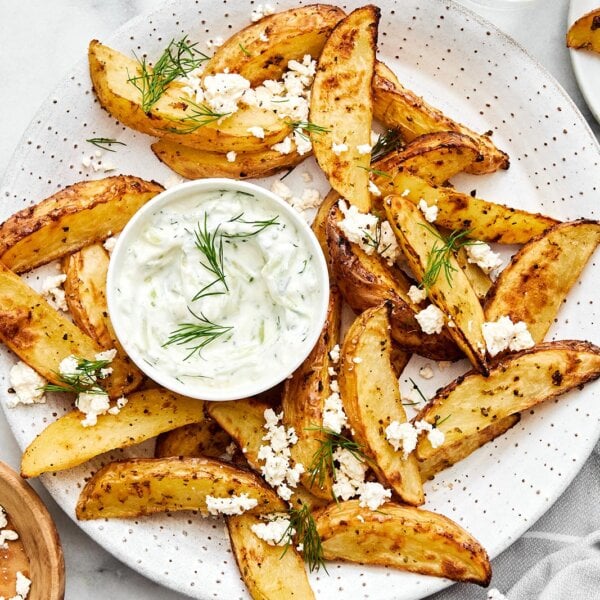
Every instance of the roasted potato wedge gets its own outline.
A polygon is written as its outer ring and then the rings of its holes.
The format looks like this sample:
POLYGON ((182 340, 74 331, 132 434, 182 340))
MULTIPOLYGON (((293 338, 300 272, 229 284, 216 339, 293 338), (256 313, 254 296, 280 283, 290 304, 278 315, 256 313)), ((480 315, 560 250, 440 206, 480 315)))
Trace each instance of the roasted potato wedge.
POLYGON ((433 453, 426 459, 422 461, 418 461, 418 466, 423 482, 433 478, 437 473, 452 466, 456 463, 462 460, 478 449, 494 439, 502 435, 520 421, 520 414, 516 413, 495 422, 483 429, 474 433, 467 437, 458 440, 452 444, 434 449, 433 453))
POLYGON ((257 86, 267 79, 276 80, 280 79, 290 59, 300 61, 308 54, 315 58, 319 57, 325 43, 333 28, 345 15, 342 10, 334 6, 319 4, 302 6, 267 16, 236 33, 221 45, 206 65, 204 74, 209 75, 222 72, 227 68, 232 72, 238 73, 250 81, 252 87, 257 86))
POLYGON ((279 118, 274 112, 256 107, 243 106, 235 113, 218 120, 204 117, 201 108, 183 95, 184 84, 174 81, 146 114, 143 109, 141 92, 128 80, 140 72, 138 62, 94 40, 89 45, 88 56, 92 83, 100 104, 115 118, 125 125, 147 134, 165 138, 184 145, 211 151, 225 153, 232 150, 238 152, 250 152, 265 149, 280 141, 290 133, 290 126, 279 118), (248 128, 256 126, 263 127, 264 140, 249 134, 248 128))
POLYGON ((103 179, 80 182, 65 188, 40 203, 17 212, 0 225, 0 260, 9 268, 19 274, 67 255, 85 246, 102 240, 121 231, 134 213, 149 200, 165 189, 158 184, 130 176, 116 176, 103 179))
POLYGON ((487 297, 484 309, 487 321, 495 321, 506 314, 513 322, 524 321, 535 342, 539 343, 543 340, 570 289, 576 282, 590 257, 600 242, 600 222, 581 220, 557 225, 539 237, 534 239, 520 249, 513 257, 510 264, 502 272, 487 297))
POLYGON ((309 583, 302 557, 293 546, 287 548, 285 554, 281 547, 271 545, 257 537, 251 529, 252 525, 260 523, 261 519, 257 515, 247 514, 227 518, 227 526, 232 548, 239 570, 251 596, 255 600, 313 600, 314 595, 309 583))
POLYGON ((332 272, 344 298, 353 310, 358 313, 387 301, 390 305, 390 321, 392 337, 401 349, 436 360, 456 360, 463 355, 445 330, 441 334, 425 335, 414 317, 419 309, 408 297, 408 290, 411 284, 407 277, 398 269, 389 267, 378 254, 369 255, 357 245, 349 242, 337 226, 341 214, 337 207, 332 207, 326 226, 328 250, 332 272))
POLYGON ((323 129, 311 134, 313 149, 317 162, 328 178, 332 188, 363 212, 370 212, 369 179, 370 152, 360 153, 359 146, 370 146, 372 116, 372 98, 371 83, 375 61, 378 22, 380 11, 375 6, 369 5, 356 10, 338 23, 327 40, 320 57, 311 93, 310 110, 310 121, 323 129))
POLYGON ((226 453, 226 449, 232 442, 231 438, 211 417, 205 417, 202 422, 185 425, 159 435, 156 442, 155 457, 159 458, 175 456, 219 458, 226 453))
POLYGON ((595 52, 600 52, 600 8, 591 11, 578 19, 568 30, 566 41, 568 47, 578 49, 584 49, 591 50, 595 52))
POLYGON ((513 414, 527 409, 543 401, 556 397, 600 377, 600 348, 583 341, 559 341, 541 344, 528 350, 509 355, 495 362, 491 368, 488 378, 473 370, 444 388, 422 409, 417 417, 437 426, 445 435, 445 442, 435 450, 426 437, 419 440, 416 451, 420 460, 428 459, 435 453, 513 414))
POLYGON ((97 424, 90 428, 85 428, 81 425, 82 413, 75 410, 61 417, 46 427, 33 441, 25 451, 22 458, 21 473, 23 477, 35 477, 45 472, 58 471, 74 467, 108 451, 133 445, 154 437, 160 433, 179 427, 204 420, 203 409, 203 402, 182 396, 163 389, 153 389, 133 393, 128 396, 128 403, 115 415, 99 415, 97 424))
POLYGON ((317 238, 325 256, 331 275, 331 264, 330 266, 326 229, 328 217, 333 205, 337 203, 339 199, 339 194, 334 190, 330 190, 318 209, 311 227, 317 238))
POLYGON ((362 447, 366 455, 372 459, 369 464, 382 484, 391 488, 407 504, 420 505, 425 501, 416 458, 410 455, 405 459, 402 452, 395 451, 386 438, 385 429, 393 420, 402 423, 407 421, 398 386, 398 380, 390 362, 391 342, 388 309, 385 305, 366 310, 358 317, 347 332, 341 353, 339 382, 343 404, 350 426, 354 432, 354 438, 362 447))
POLYGON ((81 520, 104 518, 128 518, 161 512, 185 510, 196 510, 207 513, 206 500, 207 495, 222 498, 245 494, 257 501, 257 505, 248 512, 257 513, 269 513, 286 511, 285 503, 254 473, 234 467, 227 463, 210 458, 194 458, 173 457, 169 458, 134 459, 111 462, 98 471, 87 483, 81 494, 76 507, 76 517, 81 520))
MULTIPOLYGON (((0 261, 0 340, 23 361, 52 383, 61 384, 58 374, 60 362, 71 354, 92 360, 104 349, 69 320, 48 304, 44 298, 31 288, 17 275, 8 269, 0 261)), ((116 398, 126 394, 138 385, 130 371, 130 364, 117 355, 111 364, 114 372, 101 383, 112 398, 116 398)))
POLYGON ((385 77, 385 72, 377 65, 373 79, 373 109, 375 118, 389 128, 400 129, 406 140, 410 141, 421 135, 441 131, 458 132, 472 138, 478 145, 481 159, 475 161, 467 168, 468 172, 479 174, 487 173, 502 169, 507 169, 509 165, 509 156, 495 146, 487 134, 481 135, 476 133, 464 125, 454 121, 435 108, 428 104, 420 97, 400 84, 391 81, 385 77))
POLYGON ((196 148, 191 148, 169 140, 161 139, 150 146, 156 157, 178 174, 188 179, 198 179, 212 177, 223 177, 239 179, 267 177, 286 169, 293 168, 309 155, 300 156, 296 151, 285 154, 269 149, 253 152, 239 153, 233 162, 229 161, 225 154, 213 152, 196 148))
POLYGON ((491 567, 486 551, 470 534, 445 516, 413 507, 387 502, 377 511, 361 508, 357 499, 330 505, 314 514, 326 559, 381 565, 417 573, 488 586, 491 576, 491 567))
POLYGON ((467 253, 465 247, 461 247, 455 255, 458 264, 463 271, 479 300, 483 302, 492 286, 492 281, 489 275, 487 274, 476 264, 469 262, 467 253))
MULTIPOLYGON (((438 277, 428 283, 428 297, 444 314, 448 328, 448 332, 476 368, 487 373, 486 348, 481 328, 485 320, 484 313, 478 298, 464 273, 459 267, 454 254, 450 251, 445 258, 450 272, 440 268, 438 277)), ((421 212, 410 200, 401 196, 390 196, 385 203, 386 213, 402 249, 413 272, 419 281, 431 273, 431 259, 435 250, 444 246, 444 239, 436 230, 434 226, 426 221, 421 212)))

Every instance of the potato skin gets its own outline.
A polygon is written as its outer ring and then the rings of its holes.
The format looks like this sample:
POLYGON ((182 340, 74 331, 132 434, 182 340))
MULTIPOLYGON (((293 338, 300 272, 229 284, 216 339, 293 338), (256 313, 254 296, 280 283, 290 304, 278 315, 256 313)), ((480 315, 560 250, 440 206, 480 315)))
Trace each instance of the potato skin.
POLYGON ((201 422, 182 426, 159 435, 156 442, 155 457, 159 458, 177 456, 218 458, 225 454, 227 446, 232 442, 231 437, 211 418, 205 417, 201 422))
POLYGON ((569 29, 566 38, 566 45, 571 48, 590 50, 596 52, 600 52, 600 8, 591 11, 578 19, 569 29))

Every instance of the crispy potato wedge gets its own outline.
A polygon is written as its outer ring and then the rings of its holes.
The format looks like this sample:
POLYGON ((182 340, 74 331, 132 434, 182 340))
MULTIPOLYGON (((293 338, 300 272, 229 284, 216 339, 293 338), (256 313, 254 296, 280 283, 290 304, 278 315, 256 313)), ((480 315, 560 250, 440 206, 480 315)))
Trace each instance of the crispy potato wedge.
POLYGON ((153 514, 159 512, 186 510, 196 510, 207 513, 206 500, 207 495, 221 498, 245 494, 259 502, 250 512, 255 513, 269 513, 286 511, 285 503, 254 473, 234 467, 227 463, 209 458, 194 458, 172 457, 168 458, 135 459, 112 462, 101 469, 88 481, 79 498, 76 508, 76 517, 81 520, 104 518, 128 518, 153 514))
POLYGON ((267 79, 276 80, 280 79, 290 60, 301 61, 306 54, 318 58, 333 28, 346 14, 340 9, 331 5, 315 4, 302 7, 298 7, 267 16, 236 33, 217 49, 212 58, 206 63, 204 74, 209 75, 222 72, 227 68, 232 72, 239 73, 250 81, 252 87, 257 86, 267 79))
POLYGON ((290 126, 279 118, 274 112, 256 107, 242 106, 237 112, 218 121, 207 119, 202 113, 182 91, 184 84, 174 81, 147 113, 143 111, 141 92, 128 80, 139 73, 139 63, 93 39, 89 46, 88 56, 92 83, 101 105, 112 116, 127 126, 147 134, 160 137, 195 148, 224 153, 233 150, 237 152, 250 152, 265 149, 280 141, 290 133, 290 126), (248 133, 248 127, 259 126, 263 128, 265 135, 262 140, 248 133))
POLYGON ((17 212, 0 225, 0 260, 9 268, 19 274, 67 255, 85 246, 102 240, 121 231, 134 213, 149 200, 165 189, 158 184, 130 176, 116 176, 102 179, 82 182, 66 187, 40 203, 17 212))
POLYGON ((556 397, 600 377, 600 348, 583 341, 556 341, 542 344, 527 350, 504 357, 494 363, 487 378, 473 370, 444 388, 420 411, 416 419, 423 419, 433 424, 439 422, 437 426, 445 435, 445 442, 435 450, 426 437, 419 440, 416 451, 419 459, 428 459, 435 453, 513 414, 527 409, 543 401, 556 397))
POLYGON ((566 43, 568 47, 578 49, 584 49, 591 50, 595 52, 600 52, 600 8, 593 10, 581 17, 569 28, 566 39, 566 43))
POLYGON ((411 505, 424 504, 424 495, 416 458, 410 454, 405 460, 402 452, 395 451, 386 438, 385 429, 393 420, 402 423, 407 421, 398 386, 398 380, 390 362, 391 342, 388 309, 385 305, 366 310, 355 320, 346 335, 341 354, 339 383, 344 408, 350 425, 354 432, 354 438, 363 448, 366 455, 372 459, 370 466, 383 484, 392 488, 399 498, 411 505))
MULTIPOLYGON (((443 311, 447 324, 453 324, 447 329, 450 335, 476 368, 485 373, 487 371, 486 348, 481 328, 485 320, 484 313, 478 298, 464 273, 460 268, 451 251, 446 259, 452 274, 452 281, 441 268, 436 279, 429 286, 427 297, 443 311)), ((427 271, 433 251, 444 246, 443 238, 436 230, 434 226, 426 221, 421 212, 410 200, 401 196, 391 196, 386 200, 385 207, 388 219, 413 272, 420 282, 427 271)))
POLYGON ((481 135, 476 133, 464 125, 452 120, 437 109, 428 104, 420 97, 400 84, 386 78, 378 64, 373 79, 373 109, 375 118, 389 128, 400 129, 406 140, 410 141, 421 135, 441 131, 458 132, 472 138, 478 146, 481 159, 474 161, 466 171, 477 174, 489 173, 501 169, 507 169, 509 165, 509 156, 495 146, 487 134, 481 135))
POLYGON ((386 301, 390 303, 390 321, 392 337, 401 349, 436 360, 456 360, 463 355, 445 329, 441 334, 428 335, 423 332, 415 318, 415 314, 421 309, 409 299, 408 292, 411 283, 401 270, 388 266, 378 254, 369 255, 357 245, 349 242, 337 226, 341 214, 337 207, 333 207, 326 225, 328 252, 332 271, 344 299, 357 314, 369 308, 380 305, 386 301))
POLYGON ((185 425, 159 435, 156 442, 155 457, 159 458, 175 456, 219 458, 226 453, 226 449, 232 441, 231 437, 210 417, 205 417, 202 422, 185 425))
POLYGON ((286 427, 294 427, 299 441, 291 447, 291 456, 293 461, 304 465, 305 471, 300 477, 301 483, 314 495, 327 500, 332 500, 332 479, 330 473, 322 473, 318 478, 312 478, 309 468, 327 436, 322 432, 314 429, 323 427, 323 416, 325 401, 331 394, 329 368, 335 365, 328 354, 339 341, 341 310, 341 298, 337 288, 332 286, 330 290, 328 314, 318 342, 302 364, 285 383, 282 399, 283 421, 286 427))
MULTIPOLYGON (((0 262, 0 340, 23 361, 52 383, 61 383, 58 377, 59 365, 63 359, 72 354, 78 357, 94 360, 95 355, 105 350, 69 320, 48 304, 46 300, 0 262)), ((130 374, 129 363, 125 363, 122 358, 117 355, 111 364, 114 372, 101 383, 112 398, 116 398, 126 394, 136 386, 135 378, 130 374)))
POLYGON ((309 583, 302 557, 293 546, 288 547, 284 553, 281 547, 271 545, 256 536, 251 529, 252 525, 263 522, 258 516, 246 513, 241 515, 227 518, 227 526, 233 552, 241 575, 252 598, 256 600, 313 600, 314 595, 309 583))
POLYGON ((600 222, 581 220, 557 225, 544 234, 525 245, 513 257, 510 264, 503 270, 487 297, 484 309, 487 321, 494 321, 507 314, 513 322, 524 321, 535 342, 539 343, 543 340, 570 289, 576 282, 590 257, 600 242, 600 222))
POLYGON ((326 559, 381 565, 432 576, 445 577, 456 581, 471 582, 484 586, 488 586, 491 576, 491 567, 486 551, 472 536, 453 521, 442 515, 413 507, 387 502, 377 511, 361 508, 357 499, 330 505, 314 514, 326 559))
POLYGON ((106 280, 109 262, 109 255, 100 244, 94 244, 83 248, 63 259, 63 270, 67 277, 64 283, 66 301, 71 315, 76 325, 105 349, 116 349, 119 359, 112 368, 125 369, 127 370, 119 377, 128 379, 131 385, 130 390, 137 389, 144 379, 144 375, 131 360, 124 351, 115 334, 108 312, 106 297, 106 280))
POLYGON ((37 436, 24 452, 21 465, 21 473, 23 477, 35 477, 43 473, 63 470, 79 465, 104 452, 133 445, 154 437, 160 433, 192 423, 204 420, 202 401, 185 397, 163 389, 154 389, 134 393, 128 396, 128 402, 117 415, 99 415, 97 424, 90 428, 84 428, 81 424, 83 415, 80 411, 74 410, 50 424, 37 436))
POLYGON ((362 145, 370 146, 372 114, 372 98, 371 83, 375 61, 377 30, 380 12, 375 6, 369 5, 358 9, 337 24, 327 41, 320 57, 311 93, 310 110, 310 121, 326 130, 311 134, 313 149, 317 161, 334 189, 363 212, 370 211, 369 179, 370 153, 360 154, 358 147, 362 145), (344 144, 345 150, 337 151, 335 146, 344 144))
POLYGON ((330 190, 318 209, 311 227, 317 238, 325 256, 331 276, 331 265, 330 265, 326 231, 327 221, 330 212, 334 204, 338 202, 340 195, 334 190, 330 190))
POLYGON ((423 482, 433 478, 439 472, 450 467, 465 458, 478 449, 494 439, 502 435, 520 421, 520 414, 516 413, 495 422, 483 429, 474 433, 467 437, 458 440, 452 444, 434 449, 433 453, 426 459, 422 461, 418 461, 418 466, 423 482))
POLYGON ((230 162, 224 154, 196 148, 191 148, 169 140, 162 139, 150 145, 152 150, 158 159, 178 174, 188 179, 198 179, 212 177, 223 177, 239 179, 267 177, 297 165, 310 155, 301 156, 295 151, 285 154, 270 149, 253 152, 238 153, 234 162, 230 162))

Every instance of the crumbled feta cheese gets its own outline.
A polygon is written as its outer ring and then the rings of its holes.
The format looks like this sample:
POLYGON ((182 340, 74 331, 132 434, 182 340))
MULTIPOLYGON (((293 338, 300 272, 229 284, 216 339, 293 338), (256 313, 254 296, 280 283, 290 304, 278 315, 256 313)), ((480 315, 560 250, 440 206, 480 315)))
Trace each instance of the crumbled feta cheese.
POLYGON ((258 126, 253 126, 247 129, 247 131, 252 135, 260 139, 264 139, 265 135, 264 129, 262 127, 258 126))
POLYGON ((258 502, 256 499, 249 497, 247 493, 243 493, 240 495, 235 495, 224 497, 216 497, 209 495, 206 496, 206 503, 209 514, 214 515, 224 514, 225 515, 239 515, 257 506, 258 502))
POLYGON ((217 37, 207 40, 206 45, 208 49, 208 50, 212 50, 221 46, 224 42, 224 40, 222 36, 217 36, 217 37))
POLYGON ((108 172, 112 171, 116 169, 116 166, 111 162, 104 161, 102 165, 102 169, 104 172, 108 172))
POLYGON ((296 150, 299 155, 303 156, 308 153, 312 150, 312 144, 309 137, 305 135, 298 131, 294 131, 294 142, 296 146, 296 150))
POLYGON ((360 357, 353 357, 353 359, 352 359, 355 364, 359 364, 363 362, 363 359, 360 357))
POLYGON ((402 192, 401 196, 403 197, 407 197, 410 193, 410 189, 406 189, 402 192))
POLYGON ((479 266, 484 272, 488 274, 502 266, 503 261, 499 254, 492 251, 491 247, 487 244, 482 242, 475 242, 477 243, 467 245, 466 248, 467 258, 468 262, 479 266))
POLYGON ((0 505, 0 530, 6 527, 8 523, 7 516, 6 512, 3 506, 0 505))
POLYGON ((66 312, 68 311, 68 306, 66 302, 66 298, 64 289, 62 289, 62 285, 66 280, 66 274, 58 274, 60 275, 46 277, 42 284, 42 295, 53 308, 66 312))
POLYGON ((490 356, 494 356, 507 349, 514 351, 522 350, 533 347, 535 343, 529 331, 525 322, 521 321, 514 324, 508 316, 503 316, 494 322, 485 322, 482 326, 482 333, 490 356))
POLYGON ((430 443, 433 448, 437 448, 443 445, 445 438, 445 434, 437 428, 433 428, 428 432, 427 436, 430 443))
POLYGON ((347 417, 344 411, 339 392, 339 387, 336 380, 332 380, 331 384, 336 383, 337 391, 333 390, 333 384, 332 387, 332 394, 324 401, 323 418, 323 427, 331 430, 339 434, 347 424, 347 417))
POLYGON ((62 360, 59 365, 59 374, 66 377, 80 375, 79 366, 79 362, 74 355, 70 355, 62 360))
POLYGON ((259 4, 251 13, 251 21, 256 22, 260 20, 265 16, 271 15, 275 12, 274 8, 269 4, 259 4))
POLYGON ((96 354, 94 358, 98 361, 105 361, 112 362, 116 356, 117 354, 117 350, 115 349, 109 349, 96 354))
POLYGON ((377 186, 373 181, 369 181, 368 188, 369 192, 374 196, 379 198, 382 194, 380 190, 377 186))
POLYGON ((289 518, 283 516, 279 516, 265 523, 258 523, 251 525, 251 529, 256 536, 273 546, 284 546, 291 542, 292 538, 296 533, 295 529, 290 527, 291 524, 289 518))
POLYGON ((426 290, 413 285, 409 288, 408 295, 411 301, 416 304, 420 304, 422 302, 427 298, 427 294, 426 290))
MULTIPOLYGON (((238 104, 246 90, 250 89, 250 82, 245 78, 238 74, 216 73, 218 74, 206 76, 203 81, 204 89, 204 100, 209 107, 216 112, 222 114, 231 114, 237 112, 238 108, 238 104)), ((262 135, 256 136, 264 138, 264 131, 259 127, 254 127, 250 129, 262 130, 262 135)))
POLYGON ((81 421, 82 427, 89 427, 97 425, 97 416, 106 414, 110 408, 109 396, 103 392, 93 393, 95 392, 83 392, 78 395, 75 405, 80 411, 86 415, 84 419, 81 421))
POLYGON ((82 165, 86 168, 88 168, 91 166, 92 162, 91 158, 87 157, 88 156, 83 156, 81 160, 82 165))
POLYGON ((118 241, 118 236, 113 236, 109 237, 104 241, 103 246, 105 249, 109 254, 110 255, 113 251, 116 245, 117 239, 118 241))
POLYGON ((370 153, 373 147, 369 144, 362 144, 357 146, 357 150, 359 155, 365 155, 370 153))
POLYGON ((387 220, 380 222, 379 229, 379 241, 377 251, 386 261, 389 266, 391 266, 399 259, 401 252, 397 240, 391 225, 387 220))
POLYGON ((359 244, 364 251, 371 255, 375 250, 372 245, 365 244, 365 240, 372 239, 376 239, 376 230, 378 223, 378 218, 374 215, 360 212, 356 206, 352 205, 349 206, 344 200, 339 200, 339 207, 344 217, 337 225, 351 243, 359 244))
POLYGON ((293 196, 292 192, 288 186, 279 180, 275 180, 271 186, 271 191, 280 197, 284 200, 290 200, 293 196))
POLYGON ((97 158, 101 158, 102 156, 102 152, 100 150, 96 150, 95 153, 95 157, 97 158))
POLYGON ((19 535, 16 531, 8 529, 0 530, 0 548, 4 549, 8 549, 8 544, 5 543, 8 541, 15 541, 19 539, 19 535))
POLYGON ((336 377, 337 375, 335 368, 331 367, 328 367, 328 373, 330 377, 336 377))
POLYGON ((332 488, 334 496, 343 500, 347 500, 359 494, 364 483, 367 466, 353 455, 349 450, 342 448, 337 448, 333 454, 333 459, 339 465, 335 470, 335 480, 332 488))
POLYGON ((236 161, 237 153, 234 151, 229 151, 228 153, 227 151, 226 157, 228 162, 233 163, 236 161))
POLYGON ((380 137, 380 135, 373 131, 371 131, 370 138, 370 143, 371 147, 375 146, 378 142, 380 137))
POLYGON ((432 368, 428 365, 426 365, 419 370, 419 374, 423 379, 427 379, 428 380, 432 378, 433 378, 434 373, 432 368))
POLYGON ((394 420, 386 427, 385 432, 386 438, 395 451, 403 450, 403 456, 405 460, 410 454, 416 447, 418 439, 418 430, 409 422, 400 423, 394 420))
POLYGON ((339 393, 340 391, 338 381, 335 379, 334 379, 330 381, 330 388, 332 392, 336 392, 339 393))
POLYGON ((128 403, 128 399, 124 397, 120 397, 122 398, 117 399, 116 403, 118 408, 121 409, 125 407, 128 403))
POLYGON ((29 404, 44 403, 46 401, 43 388, 48 382, 24 362, 18 361, 11 369, 9 373, 9 380, 11 388, 15 391, 15 395, 9 395, 7 398, 7 407, 13 408, 20 404, 31 405, 29 404))
POLYGON ((259 40, 266 43, 269 41, 268 34, 267 36, 266 32, 262 32, 259 36, 259 40))
POLYGON ((418 204, 418 207, 422 212, 425 218, 429 223, 433 223, 436 221, 438 214, 438 208, 436 204, 429 206, 425 200, 421 199, 418 204))
POLYGON ((292 137, 288 135, 284 139, 283 141, 272 146, 271 149, 285 155, 289 154, 294 148, 292 137))
POLYGON ((331 147, 334 154, 338 156, 342 153, 348 151, 348 147, 347 144, 343 143, 338 144, 334 142, 331 147))
POLYGON ((437 365, 440 370, 444 370, 448 368, 452 365, 452 362, 450 361, 438 361, 437 365))
MULTIPOLYGON (((26 600, 29 594, 31 585, 31 580, 26 577, 22 572, 18 571, 16 574, 16 589, 17 599, 22 600, 26 600)), ((14 598, 10 600, 15 600, 14 598)))
POLYGON ((506 596, 499 591, 498 589, 494 588, 493 588, 487 591, 487 600, 506 600, 506 596))
POLYGON ((367 482, 362 486, 359 501, 359 507, 367 507, 371 510, 377 510, 380 506, 384 504, 386 500, 391 498, 391 490, 384 488, 379 482, 367 482))
POLYGON ((329 356, 332 361, 332 362, 337 363, 339 362, 340 356, 340 348, 339 344, 336 344, 331 350, 329 353, 329 356))
POLYGON ((301 212, 312 208, 316 208, 320 205, 322 200, 319 192, 315 189, 306 188, 303 193, 301 198, 293 197, 290 200, 290 204, 297 210, 301 212))
POLYGON ((430 335, 433 334, 440 334, 444 325, 444 314, 438 307, 431 303, 427 308, 416 313, 415 317, 423 332, 430 335))
POLYGON ((300 175, 305 183, 309 183, 313 181, 313 177, 312 176, 309 172, 305 171, 300 175))

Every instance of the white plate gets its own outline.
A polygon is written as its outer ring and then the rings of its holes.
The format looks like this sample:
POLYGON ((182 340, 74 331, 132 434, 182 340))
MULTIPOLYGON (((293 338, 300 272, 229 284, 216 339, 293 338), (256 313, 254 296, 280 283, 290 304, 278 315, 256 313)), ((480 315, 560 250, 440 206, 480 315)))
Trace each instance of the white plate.
MULTIPOLYGON (((563 218, 600 217, 597 201, 600 178, 598 144, 571 100, 545 70, 494 27, 449 1, 404 0, 402 7, 391 0, 380 2, 382 12, 379 52, 406 84, 452 115, 480 131, 493 130, 496 143, 511 154, 511 170, 483 177, 463 176, 455 181, 466 192, 476 188, 479 196, 563 218)), ((426 484, 427 508, 447 514, 475 535, 494 557, 511 544, 553 504, 580 469, 600 435, 600 387, 592 383, 582 392, 577 391, 527 413, 515 429, 426 484)), ((80 166, 82 153, 94 152, 84 139, 97 136, 118 138, 128 145, 107 156, 123 172, 167 182, 171 173, 155 159, 149 148, 150 138, 123 128, 99 108, 92 93, 84 59, 44 105, 26 133, 23 142, 8 167, 0 207, 0 219, 78 180, 102 176, 80 166)), ((203 520, 192 514, 173 514, 126 521, 93 521, 78 524, 93 538, 126 564, 164 585, 197 598, 247 598, 221 521, 203 520)), ((168 3, 159 12, 133 20, 106 42, 125 52, 146 50, 155 58, 171 38, 187 33, 196 41, 227 34, 249 23, 250 2, 168 3)), ((311 582, 319 598, 341 597, 407 600, 421 598, 450 584, 446 581, 381 568, 336 564, 326 573, 311 574, 311 582)), ((599 308, 591 261, 560 313, 548 339, 586 338, 600 344, 599 308)), ((114 457, 139 455, 153 451, 151 443, 139 448, 108 454, 79 468, 41 478, 55 499, 71 517, 84 479, 114 457)), ((53 400, 47 405, 4 411, 20 446, 24 448, 45 425, 69 409, 64 400, 53 400)), ((430 361, 414 360, 402 383, 408 391, 407 376, 417 379, 427 395, 468 368, 464 362, 442 371, 434 365, 434 379, 419 379, 418 367, 430 361)), ((285 180, 291 187, 302 190, 301 172, 310 170, 323 193, 328 188, 311 159, 285 180)), ((0 396, 5 397, 13 355, 0 348, 0 396)), ((283 0, 276 7, 290 7, 298 2, 283 0)), ((346 8, 358 7, 359 1, 350 1, 346 8)))
MULTIPOLYGON (((588 106, 596 119, 600 124, 600 54, 591 51, 570 49, 570 55, 575 75, 580 89, 588 106)), ((577 19, 591 11, 600 7, 600 0, 571 0, 568 17, 568 26, 570 27, 577 19)))

